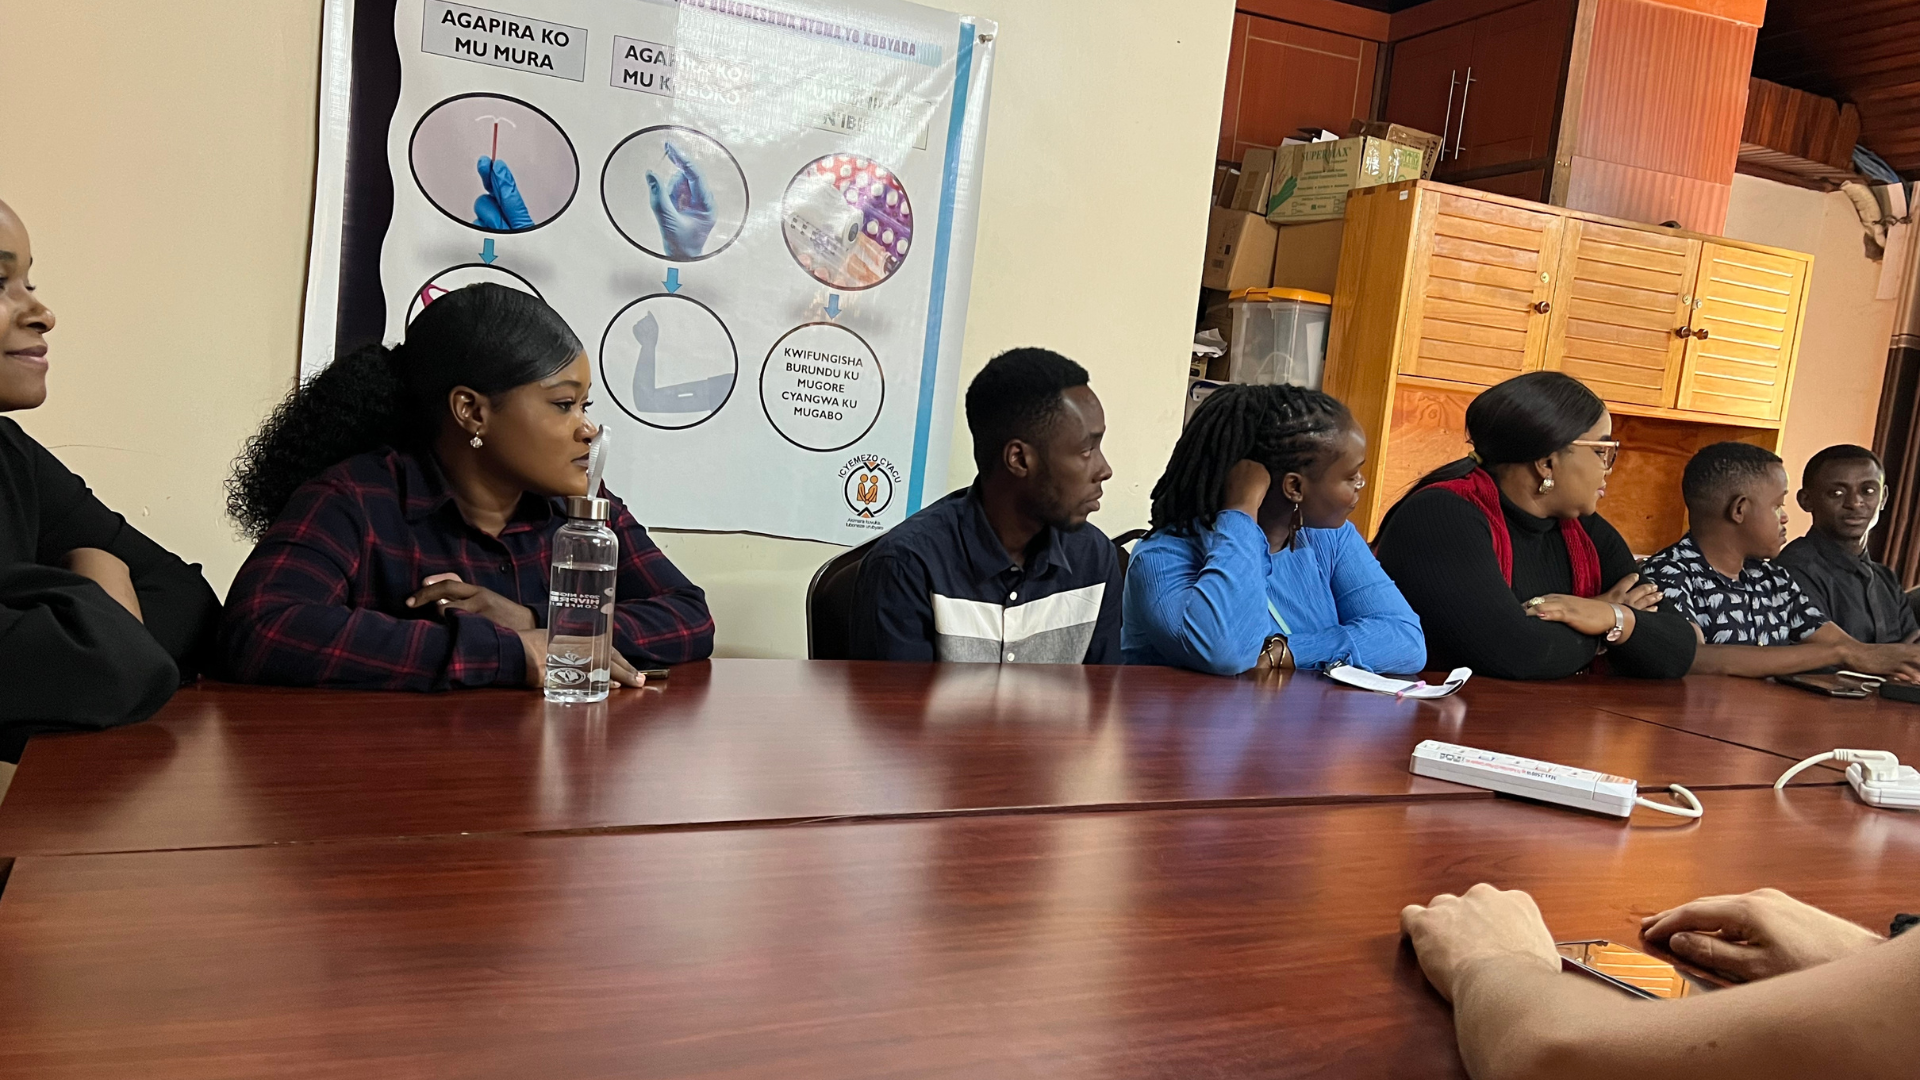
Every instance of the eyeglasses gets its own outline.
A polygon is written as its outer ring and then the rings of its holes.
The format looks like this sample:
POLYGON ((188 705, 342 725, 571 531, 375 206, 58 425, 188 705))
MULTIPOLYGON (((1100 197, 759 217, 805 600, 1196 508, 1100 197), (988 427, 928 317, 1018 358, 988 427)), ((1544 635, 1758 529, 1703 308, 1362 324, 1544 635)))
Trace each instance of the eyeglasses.
POLYGON ((1569 445, 1591 447, 1600 459, 1604 469, 1611 470, 1615 465, 1623 444, 1616 440, 1588 440, 1583 439, 1574 441, 1569 445))

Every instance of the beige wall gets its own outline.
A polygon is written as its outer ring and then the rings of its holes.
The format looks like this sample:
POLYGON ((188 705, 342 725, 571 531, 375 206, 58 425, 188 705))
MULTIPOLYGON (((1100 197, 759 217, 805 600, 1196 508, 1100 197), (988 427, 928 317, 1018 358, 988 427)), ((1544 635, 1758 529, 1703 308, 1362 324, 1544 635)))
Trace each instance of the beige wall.
MULTIPOLYGON (((35 238, 38 283, 62 319, 53 339, 53 400, 19 420, 145 530, 206 568, 223 592, 246 550, 224 517, 221 483, 237 446, 290 384, 295 370, 312 182, 320 0, 0 0, 0 196, 20 210, 35 238)), ((944 5, 999 21, 978 247, 962 375, 967 380, 994 352, 1021 345, 1053 346, 1086 364, 1107 407, 1114 478, 1097 524, 1116 532, 1145 523, 1148 493, 1178 430, 1232 14, 1231 0, 1117 0, 1093 6, 1071 0, 993 0, 944 5)), ((723 655, 802 655, 802 596, 812 571, 840 548, 747 535, 660 534, 669 555, 710 593, 723 655)), ((972 475, 963 422, 951 454, 956 485, 972 475)))
POLYGON ((292 381, 297 350, 312 183, 320 0, 171 0, 163 5, 106 0, 0 0, 0 195, 26 220, 35 250, 34 279, 59 319, 51 344, 49 404, 13 417, 89 481, 102 498, 168 547, 199 563, 222 592, 247 551, 224 516, 223 479, 236 448, 292 381))
MULTIPOLYGON (((1796 489, 1804 462, 1819 449, 1839 442, 1871 446, 1896 303, 1874 299, 1882 265, 1865 257, 1859 220, 1845 194, 1816 192, 1745 175, 1736 175, 1725 230, 1726 236, 1812 253, 1815 257, 1811 289, 1782 451, 1796 489)), ((1789 500, 1794 536, 1806 531, 1809 519, 1789 500)))

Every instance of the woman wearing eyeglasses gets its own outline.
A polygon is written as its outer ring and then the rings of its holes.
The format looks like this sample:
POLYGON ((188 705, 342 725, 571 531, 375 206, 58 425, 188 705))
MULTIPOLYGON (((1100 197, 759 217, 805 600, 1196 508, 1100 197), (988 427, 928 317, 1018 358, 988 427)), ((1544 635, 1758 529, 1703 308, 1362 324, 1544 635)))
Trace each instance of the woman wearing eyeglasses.
POLYGON ((1377 558, 1422 620, 1431 668, 1462 666, 1503 679, 1550 679, 1571 675, 1589 666, 1603 651, 1615 673, 1650 678, 1683 677, 1693 661, 1697 639, 1682 616, 1658 610, 1660 593, 1652 584, 1640 584, 1632 552, 1616 530, 1596 510, 1620 446, 1612 437, 1612 419, 1600 398, 1578 381, 1557 371, 1520 374, 1483 392, 1468 408, 1465 422, 1474 453, 1424 477, 1389 513, 1377 537, 1377 558))

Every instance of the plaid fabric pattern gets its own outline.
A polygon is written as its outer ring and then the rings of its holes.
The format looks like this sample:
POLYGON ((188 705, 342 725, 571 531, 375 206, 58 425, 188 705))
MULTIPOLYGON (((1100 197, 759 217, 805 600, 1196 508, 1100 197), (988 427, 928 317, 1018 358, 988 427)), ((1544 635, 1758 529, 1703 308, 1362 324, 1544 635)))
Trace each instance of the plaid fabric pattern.
MULTIPOLYGON (((550 541, 565 520, 563 500, 526 496, 498 537, 489 536, 464 521, 434 461, 385 448, 346 459, 300 488, 239 571, 228 596, 220 638, 228 675, 241 681, 288 685, 425 691, 478 686, 522 686, 526 676, 524 650, 517 633, 458 610, 445 617, 404 606, 426 577, 449 572, 532 609, 538 624, 545 625, 550 541)), ((702 591, 679 573, 621 501, 602 489, 612 503, 611 527, 620 539, 614 630, 616 648, 631 661, 649 666, 700 660, 712 652, 713 625, 702 591)))

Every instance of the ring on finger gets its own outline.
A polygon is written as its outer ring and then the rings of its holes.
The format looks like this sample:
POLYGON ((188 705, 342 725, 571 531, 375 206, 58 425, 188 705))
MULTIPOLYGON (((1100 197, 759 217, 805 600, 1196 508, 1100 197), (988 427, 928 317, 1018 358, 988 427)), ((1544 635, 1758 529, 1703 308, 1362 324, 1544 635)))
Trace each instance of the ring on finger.
POLYGON ((1529 609, 1537 607, 1545 602, 1545 597, 1541 596, 1537 596, 1527 601, 1525 605, 1529 609))

